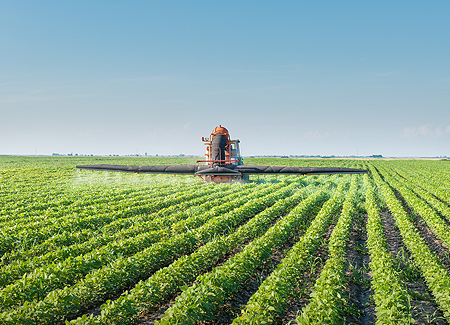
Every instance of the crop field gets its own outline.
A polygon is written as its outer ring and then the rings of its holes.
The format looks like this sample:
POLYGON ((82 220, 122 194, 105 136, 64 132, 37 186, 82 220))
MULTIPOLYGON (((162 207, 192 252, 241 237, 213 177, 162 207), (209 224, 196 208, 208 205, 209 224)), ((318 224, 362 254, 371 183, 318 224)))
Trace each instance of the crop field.
POLYGON ((93 157, 26 157, 0 156, 0 324, 366 324, 448 324, 450 314, 450 161, 436 160, 245 159, 245 164, 352 167, 370 169, 369 175, 282 176, 253 176, 248 183, 222 184, 205 184, 193 176, 179 176, 78 171, 75 165, 101 163, 142 165, 192 163, 196 158, 93 157))

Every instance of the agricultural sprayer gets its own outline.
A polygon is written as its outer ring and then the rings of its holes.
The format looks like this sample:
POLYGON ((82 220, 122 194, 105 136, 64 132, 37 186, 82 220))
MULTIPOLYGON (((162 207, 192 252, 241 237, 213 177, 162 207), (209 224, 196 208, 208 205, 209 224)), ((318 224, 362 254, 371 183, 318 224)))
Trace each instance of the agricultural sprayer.
POLYGON ((115 165, 102 164, 92 165, 80 165, 75 167, 81 169, 107 171, 158 174, 183 174, 196 175, 208 182, 223 183, 237 181, 244 181, 249 179, 249 175, 260 174, 293 175, 291 174, 304 175, 333 174, 355 174, 368 173, 368 171, 363 169, 332 167, 304 167, 282 166, 248 165, 244 165, 239 146, 240 142, 238 139, 232 140, 227 129, 222 126, 217 126, 208 138, 203 137, 202 140, 206 146, 206 160, 197 160, 197 163, 205 163, 194 165, 151 165, 147 166, 115 165))

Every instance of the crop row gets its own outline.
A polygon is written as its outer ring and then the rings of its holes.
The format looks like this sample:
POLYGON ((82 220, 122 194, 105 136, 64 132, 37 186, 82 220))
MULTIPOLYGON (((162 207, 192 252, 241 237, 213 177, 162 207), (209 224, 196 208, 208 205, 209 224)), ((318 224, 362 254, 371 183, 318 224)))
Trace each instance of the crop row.
MULTIPOLYGON (((140 238, 131 238, 142 234, 147 243, 150 238, 161 240, 172 234, 177 233, 168 229, 164 229, 171 225, 169 221, 176 222, 195 215, 192 213, 204 213, 211 217, 231 208, 230 204, 224 204, 228 201, 233 202, 233 206, 244 203, 246 193, 256 188, 241 188, 242 191, 234 191, 230 196, 230 191, 224 191, 208 195, 189 201, 193 205, 201 200, 206 202, 198 206, 194 206, 184 211, 180 211, 170 216, 172 218, 159 218, 146 222, 135 222, 135 225, 112 234, 106 233, 100 236, 94 236, 82 243, 61 247, 44 255, 38 256, 24 260, 15 258, 14 261, 0 269, 0 287, 7 285, 18 279, 24 274, 30 272, 44 265, 56 262, 61 262, 70 257, 74 257, 88 253, 95 249, 98 255, 99 250, 98 248, 111 242, 118 241, 106 248, 109 251, 114 251, 117 244, 124 245, 129 248, 126 239, 130 238, 131 245, 136 244, 141 247, 140 238), (161 227, 161 220, 165 220, 165 227, 161 227), (238 200, 239 196, 245 196, 240 200, 238 200), (136 239, 137 243, 133 243, 136 239)), ((27 251, 29 257, 37 251, 42 252, 43 248, 38 245, 32 250, 27 251)))
POLYGON ((342 206, 343 198, 343 193, 348 185, 348 181, 343 181, 339 186, 330 200, 326 202, 305 233, 287 254, 287 255, 270 275, 266 278, 258 289, 252 296, 248 302, 240 317, 234 320, 232 324, 273 324, 277 316, 281 316, 290 298, 296 293, 296 289, 301 282, 303 273, 308 264, 314 257, 316 251, 325 235, 326 231, 335 219, 335 215, 342 206))
MULTIPOLYGON (((165 220, 164 216, 170 214, 175 214, 181 210, 188 211, 198 208, 198 205, 215 197, 221 197, 231 192, 235 192, 237 189, 225 189, 221 191, 210 192, 196 191, 196 197, 190 200, 175 204, 152 213, 146 213, 128 217, 116 219, 110 223, 105 225, 99 229, 84 229, 80 231, 72 232, 64 231, 53 236, 41 243, 27 250, 17 250, 9 253, 4 256, 11 260, 28 260, 33 257, 42 255, 54 251, 63 250, 67 250, 66 246, 87 245, 86 241, 94 241, 98 240, 99 244, 106 238, 113 237, 117 232, 121 232, 122 237, 117 234, 117 238, 125 238, 130 237, 132 233, 140 233, 137 229, 141 222, 144 229, 154 221, 154 229, 161 229, 160 224, 157 220, 165 220)), ((248 188, 244 186, 237 190, 248 188)), ((59 252, 54 252, 58 257, 59 252)), ((62 259, 62 256, 56 259, 58 260, 62 259)), ((81 246, 77 249, 83 249, 81 246)))
POLYGON ((51 291, 42 301, 28 303, 14 310, 6 311, 0 315, 5 320, 11 320, 16 323, 26 323, 31 321, 35 323, 50 323, 70 317, 90 308, 96 304, 105 300, 130 285, 164 267, 183 255, 193 252, 197 248, 211 240, 216 236, 228 232, 252 216, 272 205, 278 200, 290 195, 296 183, 286 186, 279 184, 266 188, 266 196, 253 200, 230 212, 212 219, 196 230, 174 236, 164 241, 154 244, 149 247, 130 257, 115 258, 114 261, 98 270, 91 272, 84 278, 73 286, 51 291), (273 193, 273 187, 283 187, 273 193))
MULTIPOLYGON (((431 185, 419 177, 399 172, 397 168, 396 171, 401 178, 398 180, 405 185, 419 196, 431 206, 438 211, 450 222, 450 206, 441 200, 444 198, 450 199, 450 193, 444 191, 431 185), (437 197, 441 199, 437 199, 437 197)), ((388 169, 391 175, 395 172, 391 169, 388 169)))
POLYGON ((285 243, 295 230, 303 232, 309 223, 308 212, 328 198, 326 184, 322 189, 304 200, 285 217, 272 227, 261 237, 255 240, 223 265, 212 270, 212 272, 198 277, 193 285, 186 289, 176 300, 174 304, 166 312, 159 324, 171 324, 175 323, 192 324, 213 319, 218 307, 222 305, 241 289, 270 256, 275 249, 285 243))
MULTIPOLYGON (((171 229, 167 228, 154 231, 145 232, 133 237, 123 240, 110 242, 104 246, 92 250, 88 253, 74 258, 68 258, 61 262, 56 264, 51 264, 36 268, 32 272, 27 274, 21 279, 5 287, 0 293, 0 305, 3 308, 9 308, 21 304, 26 301, 37 300, 43 299, 48 292, 75 283, 91 271, 99 268, 106 264, 114 261, 119 257, 127 257, 132 255, 155 243, 163 241, 172 235, 171 229)), ((248 199, 254 199, 261 195, 267 195, 271 189, 264 188, 239 201, 239 200, 232 201, 232 206, 241 204, 248 199)), ((34 265, 25 263, 19 266, 24 266, 24 271, 28 271, 34 265)), ((89 244, 85 249, 92 248, 89 244)), ((79 247, 77 244, 74 249, 79 247)))
POLYGON ((345 321, 343 311, 347 301, 347 297, 344 292, 346 280, 345 271, 347 261, 346 257, 347 251, 347 245, 349 238, 350 230, 355 212, 355 206, 357 198, 357 193, 360 177, 353 177, 351 183, 349 191, 344 201, 342 211, 337 223, 330 237, 328 245, 328 258, 312 290, 309 303, 303 310, 296 320, 299 324, 326 324, 341 323, 345 321))
MULTIPOLYGON (((82 215, 91 213, 93 209, 98 213, 103 213, 108 211, 108 207, 125 205, 138 204, 151 197, 161 197, 175 193, 180 191, 180 187, 175 185, 162 184, 156 188, 140 188, 134 191, 126 190, 114 191, 112 194, 105 190, 95 191, 91 189, 83 187, 83 192, 73 191, 69 196, 66 189, 57 189, 49 193, 48 190, 41 188, 47 195, 31 202, 27 203, 23 196, 29 193, 25 189, 15 194, 16 206, 3 206, 7 215, 0 217, 0 222, 3 227, 10 225, 18 231, 26 224, 32 223, 36 226, 44 226, 48 218, 55 219, 60 218, 66 215, 82 215)), ((194 184, 187 187, 187 189, 194 189, 199 187, 194 184)))
POLYGON ((189 203, 190 208, 175 207, 172 211, 166 211, 162 210, 157 212, 156 217, 149 215, 140 215, 130 218, 117 220, 105 226, 103 230, 108 233, 113 234, 119 231, 125 236, 138 233, 141 227, 151 230, 164 229, 162 228, 171 227, 173 232, 178 232, 185 231, 189 229, 186 225, 189 221, 198 220, 202 223, 206 221, 213 216, 227 211, 244 203, 248 200, 254 197, 256 192, 264 189, 265 185, 253 186, 242 185, 238 189, 234 188, 229 192, 223 190, 216 192, 207 197, 205 196, 197 198, 198 201, 189 203), (250 197, 246 197, 250 192, 250 197), (201 201, 206 201, 202 205, 201 201))
POLYGON ((281 218, 310 193, 314 189, 311 185, 305 188, 298 190, 291 196, 277 202, 271 207, 258 214, 248 222, 240 227, 233 233, 228 236, 220 236, 201 247, 190 255, 185 255, 167 267, 158 271, 147 280, 139 283, 129 292, 125 292, 120 298, 113 302, 108 302, 103 306, 101 315, 89 318, 85 316, 71 323, 91 323, 128 324, 134 322, 141 312, 155 309, 161 302, 166 300, 173 294, 180 290, 182 286, 195 280, 196 276, 206 271, 227 254, 248 241, 263 234, 277 218, 281 218))
POLYGON ((69 215, 59 218, 57 222, 52 219, 48 219, 48 225, 44 227, 36 227, 32 224, 17 229, 13 227, 2 231, 2 237, 0 237, 0 255, 4 254, 20 247, 24 249, 28 249, 32 246, 40 243, 56 233, 64 231, 68 232, 72 232, 83 229, 97 229, 119 218, 124 218, 141 213, 150 213, 180 202, 200 196, 197 192, 204 193, 212 188, 207 189, 201 189, 182 195, 175 193, 168 196, 163 200, 147 200, 148 203, 135 205, 121 209, 116 209, 111 212, 96 214, 95 211, 90 215, 83 217, 78 217, 75 215, 69 215))
POLYGON ((163 184, 157 188, 141 188, 137 189, 128 187, 119 191, 106 190, 106 189, 95 191, 84 187, 83 190, 72 191, 67 194, 66 189, 56 189, 50 192, 46 188, 40 189, 48 194, 44 197, 39 197, 36 192, 33 202, 28 202, 26 196, 30 194, 27 189, 20 189, 15 195, 15 204, 4 204, 0 213, 0 225, 3 227, 14 226, 32 222, 37 224, 48 218, 58 218, 68 214, 79 214, 81 215, 94 209, 98 212, 105 212, 111 204, 116 205, 126 205, 150 197, 155 197, 159 195, 167 195, 175 193, 180 189, 173 185, 163 184))
POLYGON ((446 247, 450 247, 450 229, 445 222, 427 203, 418 197, 406 186, 385 170, 383 169, 382 175, 387 182, 400 193, 408 205, 425 220, 426 223, 430 228, 443 243, 446 247))
POLYGON ((420 270, 422 275, 425 279, 428 287, 432 293, 439 307, 443 312, 448 321, 450 318, 450 278, 446 269, 439 260, 432 252, 413 225, 408 215, 396 197, 389 185, 382 180, 375 168, 371 167, 371 173, 377 185, 381 190, 384 196, 386 203, 394 218, 401 235, 404 243, 420 270))
MULTIPOLYGON (((429 191, 434 195, 448 204, 450 204, 450 193, 448 189, 450 185, 449 177, 445 177, 442 173, 442 169, 437 171, 436 169, 431 169, 429 164, 418 166, 412 166, 409 164, 396 162, 393 166, 397 172, 401 171, 402 175, 406 174, 410 177, 407 177, 411 179, 420 186, 429 191)), ((415 161, 416 165, 421 162, 415 161)))
POLYGON ((402 166, 394 168, 399 175, 406 178, 417 185, 426 190, 447 204, 450 204, 450 193, 447 189, 449 185, 440 186, 436 178, 441 182, 441 178, 432 175, 420 173, 419 171, 411 170, 407 169, 402 166))
POLYGON ((373 186, 368 176, 364 174, 364 182, 366 190, 366 210, 368 215, 367 226, 367 245, 371 260, 369 264, 371 271, 371 287, 376 306, 375 307, 377 320, 377 324, 410 324, 412 320, 410 318, 407 293, 399 277, 394 268, 393 259, 387 248, 387 243, 384 234, 383 226, 378 207, 375 198, 373 186))
MULTIPOLYGON (((175 189, 177 188, 167 189, 168 188, 142 192, 137 195, 132 196, 128 198, 121 198, 121 196, 113 195, 108 196, 106 202, 88 204, 84 207, 74 208, 72 206, 64 207, 56 211, 48 210, 44 211, 38 215, 31 217, 25 218, 22 220, 27 220, 35 227, 46 229, 47 226, 52 225, 52 222, 64 222, 73 218, 81 219, 95 215, 108 215, 112 211, 120 212, 138 206, 143 206, 148 205, 151 201, 155 202, 161 200, 163 201, 177 195, 184 195, 201 190, 203 189, 201 188, 175 189), (41 221, 33 221, 37 218, 44 219, 41 221)), ((12 227, 11 231, 21 231, 21 229, 26 227, 17 220, 10 223, 12 227)), ((6 226, 4 230, 9 230, 6 226)))

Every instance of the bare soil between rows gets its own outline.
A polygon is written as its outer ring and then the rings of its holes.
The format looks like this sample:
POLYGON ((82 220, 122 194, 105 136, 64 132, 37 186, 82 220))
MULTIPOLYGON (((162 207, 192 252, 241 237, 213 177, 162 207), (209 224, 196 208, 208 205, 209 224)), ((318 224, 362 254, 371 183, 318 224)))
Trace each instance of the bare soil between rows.
POLYGON ((367 222, 367 215, 357 214, 354 219, 347 250, 347 264, 346 275, 348 279, 347 287, 345 291, 349 299, 346 308, 346 313, 345 324, 374 324, 376 320, 374 303, 371 297, 372 293, 370 287, 370 271, 369 264, 370 260, 366 244, 367 240, 366 226, 367 222))
POLYGON ((383 211, 381 215, 386 240, 388 245, 388 249, 393 258, 401 279, 407 289, 408 293, 411 297, 411 314, 416 324, 448 324, 443 316, 443 314, 439 309, 426 285, 425 281, 421 276, 419 272, 402 241, 400 233, 396 225, 393 217, 389 211, 383 211))

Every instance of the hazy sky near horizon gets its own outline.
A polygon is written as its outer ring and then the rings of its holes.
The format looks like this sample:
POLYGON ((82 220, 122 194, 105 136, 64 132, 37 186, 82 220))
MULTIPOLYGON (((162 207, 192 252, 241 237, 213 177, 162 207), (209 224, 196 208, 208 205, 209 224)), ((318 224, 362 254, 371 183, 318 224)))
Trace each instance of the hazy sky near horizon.
POLYGON ((444 1, 192 1, 36 1, 2 0, 0 6, 0 154, 50 154, 54 152, 88 154, 203 154, 205 149, 200 140, 220 124, 228 128, 233 138, 240 138, 243 155, 321 155, 450 156, 450 1, 444 1))

